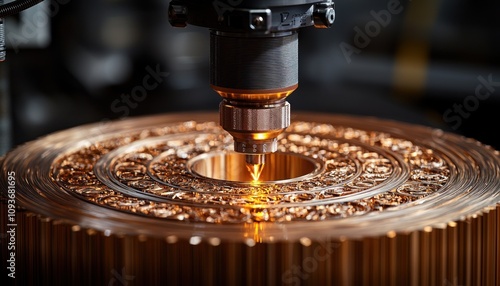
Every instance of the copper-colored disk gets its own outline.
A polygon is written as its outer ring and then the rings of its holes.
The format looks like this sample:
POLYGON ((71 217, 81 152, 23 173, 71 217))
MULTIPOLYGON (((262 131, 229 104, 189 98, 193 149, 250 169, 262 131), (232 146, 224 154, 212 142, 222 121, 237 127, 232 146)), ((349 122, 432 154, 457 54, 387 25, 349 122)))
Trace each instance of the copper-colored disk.
MULTIPOLYGON (((500 153, 474 140, 425 127, 370 118, 306 114, 294 115, 291 126, 279 137, 279 153, 266 159, 262 182, 253 182, 232 170, 245 170, 244 160, 231 152, 232 138, 217 125, 217 114, 173 114, 83 126, 53 134, 14 149, 1 160, 0 186, 4 198, 0 204, 2 235, 9 230, 8 214, 10 205, 8 187, 14 181, 16 213, 16 284, 83 285, 330 285, 498 285, 500 278, 500 153)), ((3 258, 2 275, 7 278, 8 262, 3 258)), ((2 242, 2 258, 12 253, 2 242)))

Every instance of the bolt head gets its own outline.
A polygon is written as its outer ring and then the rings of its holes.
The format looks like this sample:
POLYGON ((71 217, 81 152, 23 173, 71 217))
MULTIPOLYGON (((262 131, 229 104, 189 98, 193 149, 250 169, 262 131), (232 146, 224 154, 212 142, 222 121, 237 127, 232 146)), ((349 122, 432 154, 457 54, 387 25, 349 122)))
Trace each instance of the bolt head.
POLYGON ((259 15, 254 15, 252 18, 250 26, 251 29, 256 30, 261 30, 266 29, 266 20, 263 16, 259 15))
POLYGON ((335 20, 335 10, 332 8, 327 8, 325 14, 325 19, 327 23, 329 26, 333 25, 333 24, 335 20))
POLYGON ((334 8, 330 6, 331 7, 323 7, 319 8, 313 13, 314 21, 314 26, 317 28, 330 28, 333 24, 335 20, 335 12, 334 8))

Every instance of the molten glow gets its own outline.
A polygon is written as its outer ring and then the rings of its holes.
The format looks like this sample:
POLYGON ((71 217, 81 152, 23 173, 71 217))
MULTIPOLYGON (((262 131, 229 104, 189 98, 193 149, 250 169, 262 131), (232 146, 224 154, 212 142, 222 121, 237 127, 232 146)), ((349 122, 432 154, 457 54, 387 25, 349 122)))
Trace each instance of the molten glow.
POLYGON ((253 180, 251 181, 254 183, 258 183, 263 169, 265 164, 264 163, 260 164, 255 164, 247 163, 246 166, 251 175, 253 180))
POLYGON ((245 242, 249 247, 252 247, 256 245, 256 243, 263 243, 264 225, 258 222, 254 222, 254 223, 245 224, 245 230, 244 235, 246 239, 245 242))
POLYGON ((265 133, 257 133, 253 135, 253 139, 258 140, 264 140, 269 138, 269 134, 265 133))

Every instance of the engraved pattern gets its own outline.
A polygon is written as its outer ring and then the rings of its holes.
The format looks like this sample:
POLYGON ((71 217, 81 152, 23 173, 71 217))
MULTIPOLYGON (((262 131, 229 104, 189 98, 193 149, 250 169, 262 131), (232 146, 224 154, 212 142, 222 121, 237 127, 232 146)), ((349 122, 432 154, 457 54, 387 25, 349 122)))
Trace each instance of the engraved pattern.
POLYGON ((195 177, 186 168, 186 161, 202 153, 225 150, 232 144, 231 137, 214 123, 189 121, 151 129, 100 138, 60 156, 51 166, 51 177, 62 189, 70 192, 82 199, 117 210, 165 219, 214 223, 247 223, 265 221, 280 222, 302 220, 313 221, 342 218, 361 215, 407 204, 436 193, 449 181, 451 172, 446 157, 439 152, 389 134, 307 122, 294 122, 280 140, 279 151, 300 153, 321 161, 325 167, 319 175, 299 182, 253 185, 225 182, 195 177))

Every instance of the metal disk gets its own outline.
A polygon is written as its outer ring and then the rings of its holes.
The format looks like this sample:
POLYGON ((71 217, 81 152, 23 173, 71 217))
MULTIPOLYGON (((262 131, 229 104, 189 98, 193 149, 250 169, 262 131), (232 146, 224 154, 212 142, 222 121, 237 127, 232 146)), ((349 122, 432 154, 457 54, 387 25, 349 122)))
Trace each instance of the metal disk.
MULTIPOLYGON (((238 154, 231 152, 232 138, 216 124, 216 114, 172 114, 82 126, 56 133, 18 147, 6 155, 1 162, 0 184, 5 198, 2 203, 2 217, 8 213, 11 203, 15 203, 19 270, 39 275, 48 281, 109 283, 123 267, 132 278, 126 283, 142 285, 165 281, 181 284, 299 284, 442 285, 499 283, 500 253, 500 157, 498 152, 472 139, 425 127, 370 118, 327 115, 299 114, 292 118, 292 124, 279 139, 279 152, 267 159, 262 182, 249 182, 239 172, 245 168, 238 154), (61 278, 48 274, 61 268, 67 272, 61 278), (14 199, 8 200, 11 189, 15 189, 14 199), (202 269, 190 275, 188 269, 202 269)), ((2 224, 2 234, 9 228, 6 215, 2 224)), ((3 246, 2 253, 9 255, 7 248, 3 246)), ((22 282, 30 282, 32 278, 24 277, 22 282)))

